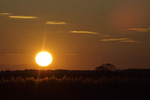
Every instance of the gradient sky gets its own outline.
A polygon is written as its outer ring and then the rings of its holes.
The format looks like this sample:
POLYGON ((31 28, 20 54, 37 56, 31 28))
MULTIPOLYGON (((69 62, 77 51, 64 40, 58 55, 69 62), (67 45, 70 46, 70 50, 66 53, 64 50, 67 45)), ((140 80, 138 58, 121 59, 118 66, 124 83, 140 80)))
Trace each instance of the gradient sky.
POLYGON ((53 56, 53 63, 47 69, 83 69, 81 70, 93 69, 103 63, 110 63, 114 64, 118 68, 122 69, 127 68, 150 68, 150 14, 149 7, 150 1, 148 0, 0 0, 0 70, 4 70, 8 69, 12 70, 29 68, 27 69, 37 68, 35 61, 35 55, 42 50, 44 35, 46 32, 45 50, 50 52, 53 56))

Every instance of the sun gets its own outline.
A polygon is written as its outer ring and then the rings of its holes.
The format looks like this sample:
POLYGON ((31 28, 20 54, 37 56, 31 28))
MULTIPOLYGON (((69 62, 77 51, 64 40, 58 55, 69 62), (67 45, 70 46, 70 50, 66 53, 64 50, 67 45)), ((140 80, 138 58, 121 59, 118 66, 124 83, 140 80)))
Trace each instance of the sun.
POLYGON ((51 54, 49 52, 43 51, 41 52, 40 52, 36 55, 35 59, 37 64, 43 67, 45 67, 51 64, 53 59, 51 54))

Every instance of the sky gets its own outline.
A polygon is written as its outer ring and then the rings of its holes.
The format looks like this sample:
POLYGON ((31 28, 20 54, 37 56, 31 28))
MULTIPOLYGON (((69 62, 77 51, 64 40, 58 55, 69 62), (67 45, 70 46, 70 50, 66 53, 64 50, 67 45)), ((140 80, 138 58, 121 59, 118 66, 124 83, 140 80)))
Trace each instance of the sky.
POLYGON ((114 64, 117 68, 121 69, 136 68, 150 68, 150 38, 150 11, 149 13, 150 5, 149 7, 150 1, 148 0, 0 0, 0 70, 7 70, 30 69, 34 69, 38 68, 38 67, 35 61, 35 57, 37 53, 43 50, 47 51, 51 53, 53 57, 53 63, 46 69, 59 69, 82 70, 89 70, 94 69, 104 63, 109 63, 114 64))

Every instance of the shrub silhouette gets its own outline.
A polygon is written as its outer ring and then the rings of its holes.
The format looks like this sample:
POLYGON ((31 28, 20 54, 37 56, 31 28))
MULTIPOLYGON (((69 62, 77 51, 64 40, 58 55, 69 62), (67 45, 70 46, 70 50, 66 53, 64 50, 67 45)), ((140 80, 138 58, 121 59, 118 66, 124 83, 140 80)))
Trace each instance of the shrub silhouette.
POLYGON ((116 71, 116 67, 112 64, 107 63, 105 64, 100 65, 102 66, 96 67, 97 72, 98 71, 116 71))

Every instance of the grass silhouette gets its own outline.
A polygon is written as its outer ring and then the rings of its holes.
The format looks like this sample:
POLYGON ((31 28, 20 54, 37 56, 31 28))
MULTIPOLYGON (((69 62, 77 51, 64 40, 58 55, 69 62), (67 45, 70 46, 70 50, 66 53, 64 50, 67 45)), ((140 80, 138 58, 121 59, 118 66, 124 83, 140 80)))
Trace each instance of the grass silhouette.
POLYGON ((7 100, 11 99, 18 100, 22 99, 23 100, 55 100, 116 100, 136 100, 138 99, 143 100, 149 98, 150 82, 149 73, 150 75, 149 70, 144 70, 146 71, 140 70, 135 70, 117 71, 109 72, 87 71, 69 71, 65 70, 47 71, 29 70, 26 70, 22 71, 1 71, 0 74, 0 96, 2 100, 7 100))

